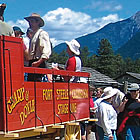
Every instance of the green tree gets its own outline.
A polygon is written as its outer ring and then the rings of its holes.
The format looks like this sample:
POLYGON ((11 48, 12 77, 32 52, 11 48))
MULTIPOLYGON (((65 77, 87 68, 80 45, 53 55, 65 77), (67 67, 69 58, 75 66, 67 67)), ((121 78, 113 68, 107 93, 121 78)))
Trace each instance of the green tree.
POLYGON ((58 56, 60 56, 56 53, 54 52, 53 51, 49 59, 48 60, 49 63, 56 62, 58 61, 58 56))
POLYGON ((90 68, 96 69, 97 67, 97 56, 95 55, 93 55, 89 57, 88 60, 88 66, 86 67, 92 67, 90 68))
POLYGON ((136 59, 134 63, 134 72, 139 73, 140 73, 140 58, 138 59, 136 59))
POLYGON ((100 72, 113 78, 116 77, 117 72, 122 70, 119 69, 120 62, 121 60, 122 62, 121 57, 117 56, 115 56, 111 45, 109 41, 107 39, 103 39, 99 42, 99 46, 97 52, 97 57, 96 62, 97 66, 96 70, 100 72))
POLYGON ((84 47, 80 50, 81 52, 80 56, 82 61, 83 66, 87 67, 89 62, 89 57, 88 57, 90 53, 87 46, 84 47))
POLYGON ((125 72, 129 71, 127 72, 133 72, 134 70, 134 61, 129 57, 128 57, 123 61, 125 61, 125 65, 124 66, 125 72))
POLYGON ((68 56, 66 52, 66 50, 63 50, 58 56, 57 63, 61 64, 65 64, 68 58, 68 56))
POLYGON ((116 56, 115 54, 114 63, 114 76, 112 77, 117 77, 121 75, 125 72, 125 62, 122 57, 122 55, 121 57, 118 53, 116 56))
POLYGON ((53 52, 48 61, 49 63, 56 62, 54 63, 65 64, 66 62, 66 61, 68 58, 67 54, 65 50, 64 50, 59 54, 55 52, 53 52))

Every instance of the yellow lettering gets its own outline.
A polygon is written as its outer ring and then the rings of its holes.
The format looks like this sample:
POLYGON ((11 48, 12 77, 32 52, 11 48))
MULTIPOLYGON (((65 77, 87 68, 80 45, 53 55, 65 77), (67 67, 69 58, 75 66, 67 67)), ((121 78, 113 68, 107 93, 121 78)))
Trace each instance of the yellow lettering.
POLYGON ((7 102, 7 107, 8 113, 10 113, 11 114, 13 110, 16 106, 16 105, 24 100, 24 88, 22 88, 18 89, 15 93, 14 91, 12 98, 11 96, 10 98, 7 102))
POLYGON ((22 111, 20 114, 21 125, 25 124, 24 123, 24 113, 22 111))
POLYGON ((43 89, 43 100, 52 100, 52 89, 43 89))
POLYGON ((11 115, 12 111, 11 106, 10 107, 11 101, 12 100, 8 100, 7 105, 8 114, 9 112, 11 115))
POLYGON ((57 96, 57 100, 65 100, 69 99, 68 93, 68 89, 57 89, 56 92, 57 96))
POLYGON ((58 104, 58 114, 68 114, 68 104, 58 104))
POLYGON ((71 108, 71 112, 74 113, 78 112, 77 111, 76 107, 77 109, 77 104, 76 103, 72 103, 70 107, 71 108))
POLYGON ((73 99, 84 99, 88 98, 88 90, 86 89, 73 89, 70 91, 70 95, 71 95, 73 99))
POLYGON ((35 111, 35 107, 34 100, 31 100, 27 102, 27 103, 24 107, 23 112, 20 113, 21 126, 22 125, 23 125, 25 121, 25 119, 27 119, 29 114, 30 114, 35 111))

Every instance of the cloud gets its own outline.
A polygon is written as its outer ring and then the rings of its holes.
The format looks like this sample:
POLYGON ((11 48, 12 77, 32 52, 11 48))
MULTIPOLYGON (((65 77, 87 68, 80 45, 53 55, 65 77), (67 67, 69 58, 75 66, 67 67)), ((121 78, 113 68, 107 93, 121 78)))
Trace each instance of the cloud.
POLYGON ((115 11, 121 10, 122 8, 122 6, 121 5, 117 5, 114 7, 115 11))
POLYGON ((107 15, 109 16, 93 19, 92 18, 92 17, 86 14, 85 13, 72 11, 71 9, 65 8, 59 8, 57 9, 49 12, 44 15, 43 18, 46 24, 46 25, 44 28, 45 30, 49 32, 51 38, 52 37, 56 39, 54 40, 60 40, 59 42, 66 40, 71 40, 71 39, 79 37, 85 34, 92 33, 96 31, 101 28, 107 24, 111 22, 115 22, 119 20, 120 20, 117 14, 107 15))
POLYGON ((107 1, 109 0, 105 1, 101 1, 97 0, 99 1, 93 0, 91 4, 85 7, 88 9, 91 9, 101 11, 112 11, 110 12, 114 11, 118 11, 122 9, 122 5, 119 4, 113 1, 107 1))
MULTIPOLYGON (((70 10, 72 9, 64 8, 58 8, 58 9, 51 11, 47 12, 42 18, 43 18, 46 24, 45 25, 43 28, 45 30, 49 33, 53 46, 54 46, 67 40, 69 41, 70 40, 81 36, 87 34, 92 33, 98 30, 107 24, 111 22, 115 22, 121 20, 118 16, 117 14, 111 14, 104 17, 98 18, 93 18, 89 15, 81 12, 77 12, 70 10)), ((11 21, 8 22, 13 26, 16 25, 20 27, 25 33, 28 27, 28 23, 24 20, 17 20, 15 24, 11 21)), ((25 39, 26 41, 28 40, 26 39, 25 39)))

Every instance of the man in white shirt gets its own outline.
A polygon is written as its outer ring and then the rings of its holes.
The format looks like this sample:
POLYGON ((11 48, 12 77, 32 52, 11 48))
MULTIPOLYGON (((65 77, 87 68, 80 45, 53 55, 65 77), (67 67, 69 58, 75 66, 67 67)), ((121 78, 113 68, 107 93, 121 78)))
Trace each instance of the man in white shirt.
POLYGON ((100 103, 98 107, 97 113, 98 115, 98 122, 96 123, 97 125, 97 131, 99 138, 99 140, 107 139, 110 140, 114 140, 118 139, 116 137, 116 133, 115 131, 117 127, 117 113, 111 104, 112 98, 115 94, 116 96, 117 90, 112 88, 112 89, 105 91, 104 92, 102 96, 102 100, 103 99, 100 103))
MULTIPOLYGON (((28 17, 23 18, 26 19, 28 22, 30 27, 33 31, 33 34, 31 40, 30 38, 29 53, 29 66, 36 67, 46 68, 45 61, 48 60, 51 54, 51 44, 49 36, 47 32, 42 29, 39 28, 43 26, 44 26, 44 21, 40 16, 40 15, 36 13, 32 13, 32 15, 28 17)), ((42 76, 40 74, 36 74, 36 76, 32 74, 29 74, 28 77, 28 81, 40 81, 42 80, 42 76)))

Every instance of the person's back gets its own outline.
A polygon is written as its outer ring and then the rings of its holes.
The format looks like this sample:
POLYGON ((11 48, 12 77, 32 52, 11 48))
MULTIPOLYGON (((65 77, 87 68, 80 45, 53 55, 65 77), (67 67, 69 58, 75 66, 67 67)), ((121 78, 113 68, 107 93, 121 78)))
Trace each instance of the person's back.
POLYGON ((0 21, 0 35, 11 36, 13 36, 13 31, 12 27, 5 22, 1 20, 0 21))
POLYGON ((107 139, 111 140, 115 140, 117 139, 116 136, 115 132, 117 127, 117 113, 113 107, 111 103, 113 96, 117 94, 116 90, 110 87, 108 87, 104 89, 104 92, 101 98, 103 99, 99 105, 98 108, 98 121, 96 122, 97 126, 97 131, 99 138, 99 140, 107 139))
POLYGON ((4 19, 3 14, 6 7, 6 4, 0 4, 0 35, 10 36, 14 36, 14 32, 12 27, 5 22, 4 23, 4 19))

